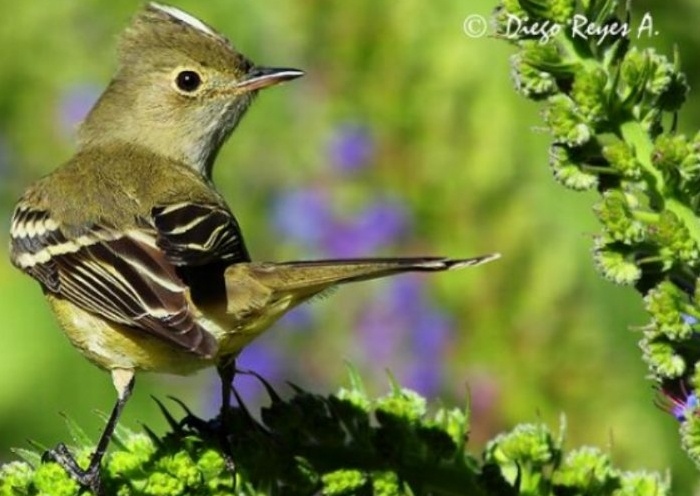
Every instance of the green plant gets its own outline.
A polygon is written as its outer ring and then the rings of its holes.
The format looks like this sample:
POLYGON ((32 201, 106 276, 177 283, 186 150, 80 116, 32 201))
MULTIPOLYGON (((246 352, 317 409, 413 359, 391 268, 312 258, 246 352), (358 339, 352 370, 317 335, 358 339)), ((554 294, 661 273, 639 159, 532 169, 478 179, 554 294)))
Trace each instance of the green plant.
MULTIPOLYGON (((613 468, 609 456, 593 447, 563 453, 563 425, 557 437, 543 424, 524 424, 491 440, 480 458, 465 450, 469 435, 469 410, 443 408, 429 409, 425 399, 393 382, 387 396, 368 398, 357 375, 351 372, 351 386, 329 396, 316 395, 295 387, 292 399, 284 400, 266 384, 271 404, 261 410, 261 419, 256 421, 243 405, 235 409, 228 430, 237 470, 235 478, 226 470, 218 438, 219 419, 206 421, 193 417, 185 406, 185 417, 179 421, 159 402, 171 430, 161 437, 146 427, 143 434, 121 428, 117 434, 116 446, 104 462, 103 477, 108 494, 173 496, 182 495, 305 495, 309 494, 344 495, 461 495, 574 494, 660 496, 669 494, 669 480, 648 472, 629 473, 613 468)), ((7 464, 0 469, 0 495, 78 495, 78 486, 56 463, 42 463, 39 453, 17 450, 24 460, 7 464)), ((75 424, 67 422, 84 463, 88 460, 91 442, 75 424)))
POLYGON ((633 286, 642 295, 651 320, 642 330, 640 345, 651 376, 662 397, 660 403, 681 422, 682 445, 696 464, 700 466, 700 428, 696 388, 700 385, 700 374, 696 365, 700 357, 700 305, 700 250, 700 134, 690 138, 676 131, 676 114, 685 100, 689 89, 676 52, 672 61, 651 48, 641 49, 632 46, 634 37, 650 35, 645 19, 636 27, 632 26, 630 11, 620 13, 617 2, 608 0, 573 1, 504 0, 493 15, 498 35, 514 44, 517 49, 511 60, 515 89, 525 97, 542 103, 546 128, 553 138, 549 162, 555 178, 565 187, 578 191, 596 189, 601 195, 593 210, 602 227, 594 239, 593 258, 602 276, 616 283, 633 286), (516 34, 507 24, 517 17, 528 26, 563 23, 566 27, 547 40, 526 27, 516 34), (575 29, 577 15, 600 30, 587 37, 575 29), (604 35, 617 29, 618 35, 604 35))

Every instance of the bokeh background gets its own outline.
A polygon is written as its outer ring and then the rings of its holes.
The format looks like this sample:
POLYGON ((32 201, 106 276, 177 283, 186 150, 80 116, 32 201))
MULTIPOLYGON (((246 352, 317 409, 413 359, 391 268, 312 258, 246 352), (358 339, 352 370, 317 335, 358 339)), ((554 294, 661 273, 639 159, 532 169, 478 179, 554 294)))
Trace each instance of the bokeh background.
MULTIPOLYGON (((569 193, 553 181, 547 167, 548 137, 538 130, 538 107, 517 97, 510 84, 507 44, 487 37, 472 40, 463 33, 462 23, 467 14, 490 14, 494 1, 402 0, 310 1, 178 0, 176 4, 226 33, 242 51, 259 63, 304 68, 307 77, 263 93, 218 159, 215 181, 241 222, 253 258, 275 260, 321 257, 424 255, 468 256, 493 251, 503 252, 503 260, 468 272, 407 277, 346 287, 292 313, 243 353, 240 365, 260 372, 282 393, 289 392, 286 380, 324 394, 346 382, 346 361, 357 367, 372 395, 387 391, 387 368, 402 383, 443 404, 464 405, 470 395, 473 415, 472 451, 478 452, 487 438, 522 421, 545 422, 556 428, 562 414, 567 417, 567 446, 590 444, 605 448, 621 468, 671 470, 677 495, 698 494, 697 472, 679 449, 676 420, 653 405, 654 391, 646 378, 634 328, 647 322, 638 296, 629 288, 615 287, 596 275, 589 253, 596 224, 590 210, 596 195, 569 193)), ((79 356, 57 328, 36 284, 9 265, 6 246, 12 205, 28 184, 71 156, 76 128, 115 68, 115 38, 141 3, 131 0, 0 1, 0 272, 0 462, 13 458, 10 447, 27 447, 28 438, 49 446, 68 437, 61 411, 97 435, 102 424, 94 410, 109 411, 115 396, 108 377, 79 356)), ((150 395, 179 397, 204 416, 218 408, 218 382, 210 370, 193 377, 141 376, 122 423, 136 429, 141 421, 161 432, 164 423, 150 395)), ((700 32, 692 22, 700 13, 696 0, 634 3, 638 15, 649 9, 660 35, 644 42, 668 53, 678 44, 692 87, 700 76, 700 32)), ((700 96, 694 94, 680 118, 681 128, 692 134, 700 124, 700 96)), ((266 402, 259 384, 242 376, 237 384, 251 405, 266 402)))

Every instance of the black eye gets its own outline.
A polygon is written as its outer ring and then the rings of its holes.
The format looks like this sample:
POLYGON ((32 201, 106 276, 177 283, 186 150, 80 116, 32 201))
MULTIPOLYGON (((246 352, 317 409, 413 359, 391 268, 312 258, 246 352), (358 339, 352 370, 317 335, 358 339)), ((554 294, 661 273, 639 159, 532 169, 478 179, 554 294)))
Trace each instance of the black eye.
POLYGON ((187 92, 191 92, 195 91, 199 87, 201 83, 201 79, 198 73, 190 70, 185 70, 177 74, 176 81, 177 87, 181 90, 187 92))

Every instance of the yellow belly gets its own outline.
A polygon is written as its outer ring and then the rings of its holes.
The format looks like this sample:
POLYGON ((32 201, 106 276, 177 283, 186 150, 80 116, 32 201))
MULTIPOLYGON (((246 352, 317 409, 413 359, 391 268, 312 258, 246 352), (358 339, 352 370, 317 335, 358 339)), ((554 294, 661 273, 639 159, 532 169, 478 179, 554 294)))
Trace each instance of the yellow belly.
POLYGON ((178 348, 164 340, 152 336, 145 332, 103 320, 65 300, 48 295, 48 300, 54 311, 63 330, 74 346, 88 359, 102 369, 109 370, 116 368, 132 369, 142 371, 154 371, 184 375, 215 364, 215 359, 207 359, 178 348))
POLYGON ((215 365, 219 358, 235 356, 256 337, 270 327, 275 321, 295 304, 290 297, 265 307, 260 313, 238 320, 228 313, 223 305, 218 308, 197 309, 193 307, 198 317, 198 322, 214 336, 219 346, 218 353, 213 358, 205 358, 182 349, 145 331, 110 322, 96 316, 76 306, 64 299, 47 294, 47 298, 64 332, 75 347, 88 359, 102 369, 109 370, 117 368, 187 375, 203 368, 215 365))

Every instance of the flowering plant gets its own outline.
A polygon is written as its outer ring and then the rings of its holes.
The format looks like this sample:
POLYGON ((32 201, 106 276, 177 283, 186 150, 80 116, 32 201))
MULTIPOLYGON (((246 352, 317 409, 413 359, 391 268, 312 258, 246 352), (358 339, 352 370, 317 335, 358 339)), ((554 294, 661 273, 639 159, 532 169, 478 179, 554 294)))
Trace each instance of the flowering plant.
MULTIPOLYGON (((698 414, 698 308, 699 242, 700 135, 692 138, 677 133, 675 116, 689 92, 676 55, 672 61, 651 49, 636 49, 628 32, 610 29, 607 36, 584 38, 571 29, 569 21, 579 14, 600 27, 629 23, 630 13, 619 11, 613 0, 503 0, 494 16, 495 32, 517 48, 511 60, 516 91, 542 104, 545 126, 552 136, 550 164, 555 179, 572 191, 595 190, 601 195, 594 211, 602 226, 593 243, 594 261, 604 278, 633 287, 642 295, 651 320, 641 331, 641 348, 660 398, 659 403, 680 421, 682 445, 694 461, 700 465, 700 422, 698 414), (562 26, 542 41, 540 30, 525 28, 539 21, 562 26), (508 33, 507 22, 514 17, 523 21, 517 34, 508 33)), ((121 430, 117 447, 104 463, 105 484, 113 494, 376 494, 562 494, 669 495, 669 481, 655 474, 623 472, 612 467, 609 456, 589 446, 564 453, 563 432, 555 436, 544 425, 524 424, 494 438, 478 457, 465 450, 470 430, 469 411, 428 407, 424 399, 394 383, 389 394, 376 400, 365 393, 357 376, 352 374, 350 388, 322 397, 296 388, 294 398, 284 401, 269 387, 271 406, 262 409, 259 421, 242 406, 237 408, 230 427, 237 470, 235 477, 225 470, 217 439, 212 436, 219 420, 203 421, 186 412, 181 422, 163 407, 171 429, 165 436, 121 430)), ((0 469, 0 494, 77 494, 77 485, 55 464, 43 463, 36 452, 17 450, 24 460, 7 464, 0 469)), ((350 174, 372 150, 361 128, 350 128, 347 140, 333 143, 332 152, 344 173, 350 174)), ((384 240, 368 236, 375 217, 390 217, 398 233, 406 221, 398 209, 367 210, 367 222, 356 225, 331 218, 343 230, 360 232, 373 249, 384 240)), ((69 422, 76 446, 92 446, 80 428, 69 422)), ((279 210, 287 215, 299 201, 314 203, 319 199, 294 197, 279 210)), ((348 250, 348 246, 328 245, 328 251, 348 250)), ((289 220, 280 215, 280 226, 289 226, 289 220)))

